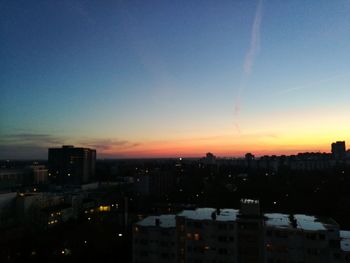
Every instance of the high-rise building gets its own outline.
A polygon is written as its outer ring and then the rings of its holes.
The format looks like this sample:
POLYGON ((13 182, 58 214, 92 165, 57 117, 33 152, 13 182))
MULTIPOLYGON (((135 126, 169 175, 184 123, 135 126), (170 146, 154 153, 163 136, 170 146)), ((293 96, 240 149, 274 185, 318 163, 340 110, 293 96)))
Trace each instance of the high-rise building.
POLYGON ((331 148, 333 158, 337 160, 342 159, 344 159, 346 155, 346 150, 345 141, 338 141, 334 143, 332 143, 331 148))
POLYGON ((48 160, 49 176, 49 180, 53 183, 61 185, 77 185, 84 184, 90 182, 94 179, 95 175, 96 150, 71 146, 62 146, 62 148, 50 148, 48 152, 48 160))

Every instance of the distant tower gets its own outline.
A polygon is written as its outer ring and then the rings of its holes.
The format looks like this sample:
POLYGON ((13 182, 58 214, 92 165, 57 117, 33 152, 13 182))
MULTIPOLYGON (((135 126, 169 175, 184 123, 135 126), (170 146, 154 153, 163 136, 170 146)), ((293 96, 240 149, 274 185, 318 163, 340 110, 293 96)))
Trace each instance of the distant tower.
POLYGON ((245 156, 245 161, 247 166, 249 167, 251 166, 253 161, 254 161, 255 157, 252 153, 246 153, 245 156))
POLYGON ((215 164, 216 160, 216 156, 210 152, 208 152, 207 154, 206 152, 206 157, 204 159, 205 163, 208 164, 215 164))
POLYGON ((345 141, 336 141, 338 142, 332 143, 331 148, 333 158, 337 160, 344 159, 346 155, 346 148, 345 141))
POLYGON ((48 151, 48 157, 49 179, 52 183, 63 185, 77 185, 84 184, 90 182, 94 179, 95 175, 96 151, 92 149, 86 148, 77 148, 73 146, 62 146, 62 148, 50 148, 48 151))

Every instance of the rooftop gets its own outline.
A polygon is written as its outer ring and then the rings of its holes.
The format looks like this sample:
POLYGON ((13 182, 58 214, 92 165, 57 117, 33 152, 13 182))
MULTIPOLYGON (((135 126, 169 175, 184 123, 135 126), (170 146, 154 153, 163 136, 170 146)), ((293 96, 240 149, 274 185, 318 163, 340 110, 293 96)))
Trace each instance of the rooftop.
MULTIPOLYGON (((298 229, 309 231, 312 231, 327 230, 327 226, 326 228, 327 223, 321 220, 321 219, 314 216, 304 215, 300 214, 296 214, 294 215, 293 215, 295 226, 298 229)), ((286 214, 274 213, 267 213, 266 215, 265 213, 266 223, 267 225, 276 227, 285 228, 293 227, 293 223, 291 220, 290 215, 286 214)))
MULTIPOLYGON (((194 220, 224 221, 225 222, 231 221, 232 222, 236 221, 239 214, 239 210, 233 209, 198 208, 193 210, 184 210, 176 215, 170 215, 150 216, 137 223, 139 226, 156 226, 156 219, 159 219, 159 227, 176 227, 176 216, 183 217, 194 220)), ((306 231, 325 231, 331 227, 337 226, 337 223, 331 219, 324 219, 314 216, 299 214, 292 215, 279 213, 266 213, 264 216, 266 225, 269 226, 279 228, 293 228, 306 231)), ((347 239, 350 245, 350 231, 342 231, 344 236, 344 240, 347 239)))
POLYGON ((297 221, 298 227, 299 228, 305 230, 309 230, 313 231, 320 230, 327 230, 324 223, 322 222, 321 221, 321 220, 314 216, 310 216, 306 215, 297 214, 295 215, 294 216, 297 221))
POLYGON ((186 218, 198 220, 213 220, 212 216, 214 212, 216 215, 216 221, 235 221, 237 217, 237 215, 239 211, 234 209, 220 209, 218 214, 217 209, 211 208, 198 208, 194 210, 185 210, 179 213, 178 216, 186 217, 186 218))
POLYGON ((289 215, 277 213, 271 213, 269 214, 265 214, 266 220, 266 224, 270 226, 281 227, 291 227, 291 223, 289 217, 289 215))
POLYGON ((175 215, 171 214, 169 215, 151 216, 149 216, 137 223, 137 225, 142 226, 156 226, 156 222, 158 218, 159 220, 159 226, 164 228, 168 228, 175 227, 176 225, 175 215))

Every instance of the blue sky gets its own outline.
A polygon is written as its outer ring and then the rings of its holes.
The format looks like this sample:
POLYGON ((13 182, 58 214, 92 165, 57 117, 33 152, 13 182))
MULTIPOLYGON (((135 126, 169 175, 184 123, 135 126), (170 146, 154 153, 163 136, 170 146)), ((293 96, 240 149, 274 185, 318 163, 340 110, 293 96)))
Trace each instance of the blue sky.
POLYGON ((349 139, 350 119, 345 113, 349 112, 350 84, 350 0, 291 1, 238 1, 0 1, 0 87, 2 95, 0 99, 0 158, 46 158, 47 148, 65 143, 96 147, 99 155, 108 157, 197 155, 206 149, 225 155, 238 155, 247 150, 260 152, 265 151, 323 150, 332 140, 349 139), (249 72, 243 67, 248 64, 249 72), (182 145, 179 149, 173 145, 182 145))

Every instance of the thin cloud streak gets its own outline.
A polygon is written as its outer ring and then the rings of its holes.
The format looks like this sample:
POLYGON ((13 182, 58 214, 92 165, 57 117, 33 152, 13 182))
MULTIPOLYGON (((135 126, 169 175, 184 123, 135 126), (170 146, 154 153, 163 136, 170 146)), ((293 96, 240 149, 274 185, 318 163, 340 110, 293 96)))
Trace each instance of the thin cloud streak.
POLYGON ((239 135, 241 132, 240 126, 238 122, 239 114, 241 110, 241 94, 246 87, 248 79, 252 71, 254 64, 256 56, 260 49, 260 31, 262 20, 262 0, 258 0, 258 2, 253 22, 250 41, 250 46, 245 56, 243 63, 243 73, 238 90, 238 93, 235 100, 234 109, 234 115, 235 121, 234 126, 239 135))
POLYGON ((87 140, 79 142, 79 144, 84 146, 87 147, 93 148, 102 151, 107 151, 119 149, 127 149, 139 146, 141 144, 136 142, 132 142, 127 140, 111 139, 87 139, 87 140))
POLYGON ((97 150, 98 155, 104 156, 115 152, 116 153, 130 150, 143 144, 127 140, 117 139, 111 139, 89 138, 78 140, 80 139, 72 138, 68 139, 64 137, 55 136, 53 135, 40 133, 40 134, 35 133, 21 132, 23 133, 9 134, 1 135, 0 146, 0 159, 23 159, 27 158, 32 159, 46 159, 48 148, 55 147, 59 147, 67 143, 72 144, 77 147, 89 147, 97 150))
POLYGON ((253 24, 251 35, 250 47, 247 53, 246 54, 243 66, 244 71, 245 75, 249 75, 251 72, 254 64, 255 58, 260 49, 260 31, 262 19, 262 0, 259 0, 258 3, 254 19, 253 24))
POLYGON ((64 140, 63 138, 56 136, 54 136, 49 134, 45 134, 25 133, 19 133, 15 134, 10 134, 2 135, 2 139, 1 142, 5 144, 13 143, 16 144, 35 144, 37 143, 41 145, 46 144, 63 144, 64 140))
POLYGON ((322 79, 309 83, 308 84, 294 87, 281 90, 275 93, 279 95, 288 93, 301 90, 309 89, 321 84, 323 84, 333 80, 348 76, 348 74, 339 74, 334 76, 322 79))

